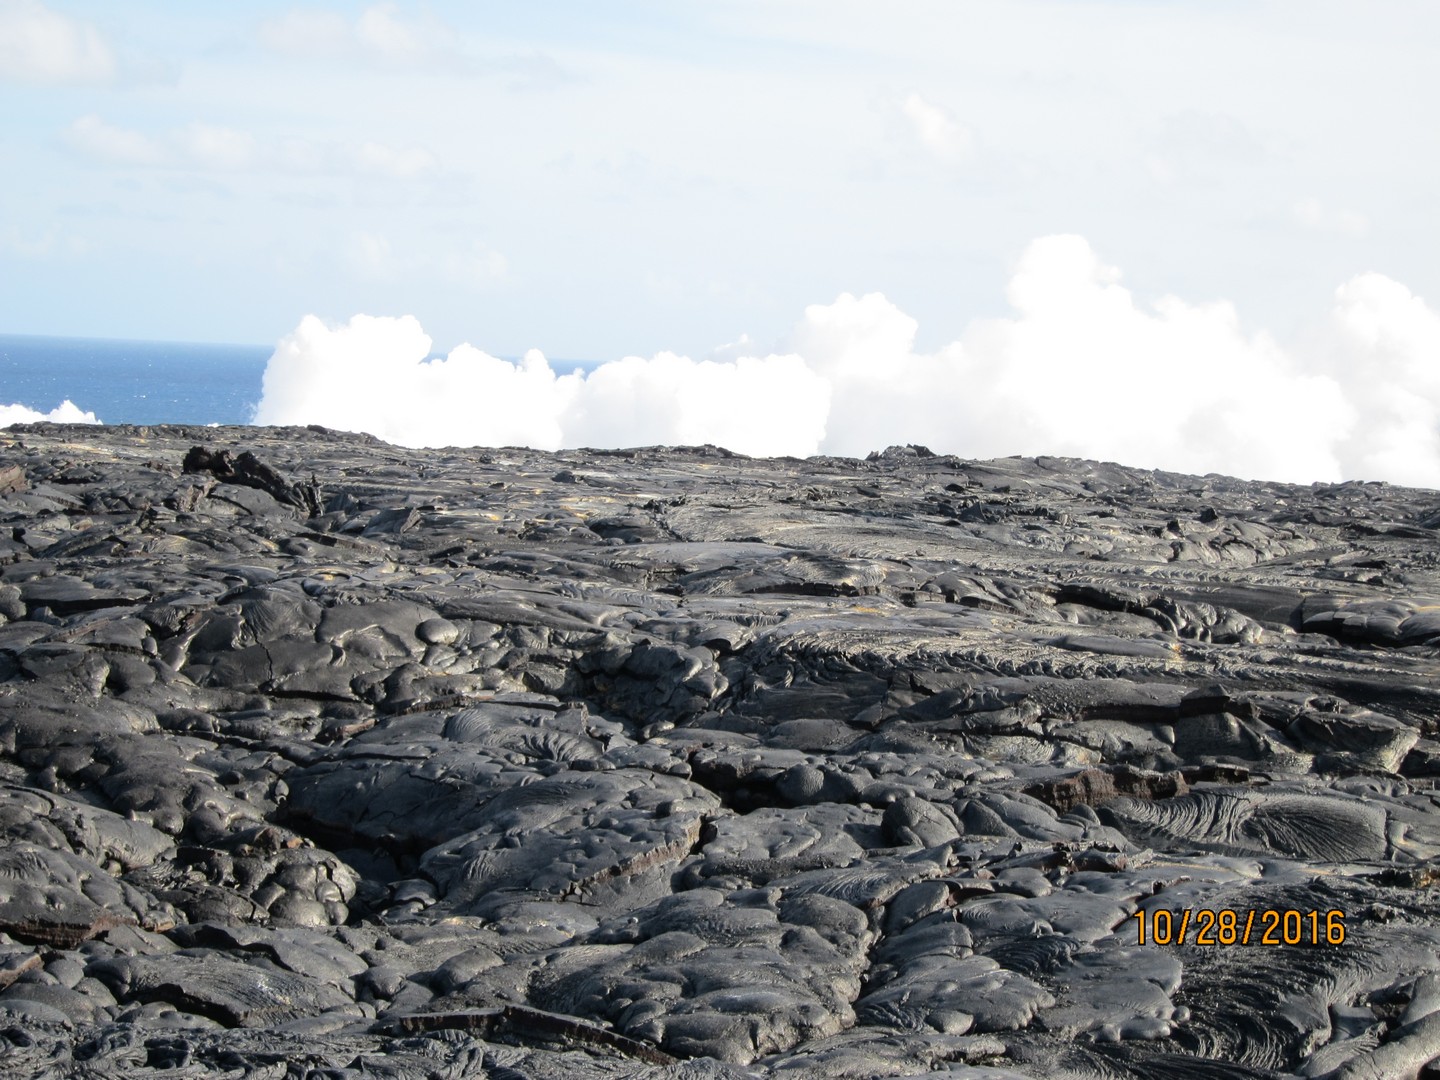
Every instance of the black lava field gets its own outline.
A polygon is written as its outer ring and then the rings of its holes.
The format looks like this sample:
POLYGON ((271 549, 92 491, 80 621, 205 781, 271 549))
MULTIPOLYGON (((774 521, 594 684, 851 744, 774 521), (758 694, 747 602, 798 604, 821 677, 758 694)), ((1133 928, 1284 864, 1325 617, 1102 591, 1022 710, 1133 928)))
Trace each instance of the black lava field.
POLYGON ((986 1080, 1297 1077, 1367 1080, 1440 1076, 1440 493, 1372 483, 1300 486, 1154 472, 1072 459, 963 460, 905 446, 857 459, 750 459, 713 447, 548 453, 522 449, 411 450, 324 429, 45 426, 0 432, 0 1075, 19 1078, 855 1078, 931 1075, 986 1080))

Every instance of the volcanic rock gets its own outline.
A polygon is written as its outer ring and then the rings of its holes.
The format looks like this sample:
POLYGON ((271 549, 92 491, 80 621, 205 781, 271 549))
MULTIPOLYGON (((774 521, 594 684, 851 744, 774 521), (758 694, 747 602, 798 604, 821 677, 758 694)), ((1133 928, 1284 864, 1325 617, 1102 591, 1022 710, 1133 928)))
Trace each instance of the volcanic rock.
POLYGON ((706 447, 615 451, 400 450, 367 437, 314 429, 69 428, 41 423, 0 432, 0 1057, 8 1075, 663 1077, 1416 1077, 1440 1071, 1440 569, 1434 493, 1376 484, 1289 486, 1054 458, 966 461, 910 446, 855 459, 757 460, 706 447))

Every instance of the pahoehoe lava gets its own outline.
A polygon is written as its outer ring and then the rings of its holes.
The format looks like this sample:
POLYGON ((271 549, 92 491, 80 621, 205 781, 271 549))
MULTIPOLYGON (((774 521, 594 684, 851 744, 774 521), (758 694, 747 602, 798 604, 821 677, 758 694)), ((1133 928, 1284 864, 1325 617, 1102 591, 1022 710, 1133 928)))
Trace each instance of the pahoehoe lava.
POLYGON ((1299 486, 1154 472, 1068 458, 965 460, 897 446, 866 459, 748 459, 711 446, 614 451, 408 450, 325 429, 29 426, 0 433, 0 1070, 12 1077, 866 1077, 920 1075, 984 1078, 1418 1077, 1440 1075, 1440 493, 1370 483, 1299 486), (1204 914, 1234 938, 1253 916, 1255 941, 1204 941, 1204 914))

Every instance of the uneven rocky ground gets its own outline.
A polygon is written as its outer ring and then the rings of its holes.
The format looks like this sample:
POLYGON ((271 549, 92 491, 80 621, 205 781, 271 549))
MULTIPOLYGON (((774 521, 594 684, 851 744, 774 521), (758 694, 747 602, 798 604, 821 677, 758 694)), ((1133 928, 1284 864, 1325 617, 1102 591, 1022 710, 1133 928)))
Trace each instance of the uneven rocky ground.
POLYGON ((39 427, 0 430, 0 1067, 6 1077, 866 1077, 920 1075, 983 1078, 1417 1077, 1440 1055, 1440 543, 1440 494, 1372 484, 1302 487, 1155 473, 1070 459, 967 461, 896 448, 868 460, 749 460, 710 448, 613 452, 411 451, 324 430, 39 427))

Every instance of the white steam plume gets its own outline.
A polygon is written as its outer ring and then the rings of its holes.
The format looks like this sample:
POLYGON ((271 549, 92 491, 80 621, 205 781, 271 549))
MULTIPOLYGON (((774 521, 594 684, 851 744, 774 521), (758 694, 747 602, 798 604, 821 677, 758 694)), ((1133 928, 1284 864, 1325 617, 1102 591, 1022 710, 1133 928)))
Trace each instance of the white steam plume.
POLYGON ((413 317, 381 318, 360 315, 333 329, 311 315, 280 343, 266 368, 256 424, 314 423, 368 432, 401 445, 524 445, 553 450, 568 445, 721 444, 755 455, 810 454, 824 434, 829 386, 796 356, 743 358, 732 364, 693 360, 665 352, 649 360, 630 356, 588 374, 556 375, 540 352, 533 350, 516 365, 466 345, 458 346, 444 359, 426 360, 432 342, 413 317))
POLYGON ((5 428, 17 424, 43 422, 97 424, 102 423, 93 412, 82 410, 67 398, 58 406, 46 414, 20 404, 0 405, 0 428, 5 428))
POLYGON ((981 457, 1020 453, 1081 456, 1178 471, 1309 482, 1361 478, 1440 487, 1440 317, 1401 284, 1377 274, 1362 274, 1339 288, 1311 343, 1286 349, 1266 334, 1246 332, 1229 302, 1191 304, 1174 297, 1141 305, 1080 236, 1052 236, 1035 241, 1023 254, 1008 288, 1013 317, 971 322, 959 340, 933 353, 915 352, 916 322, 878 293, 808 307, 782 355, 742 356, 732 362, 696 361, 669 353, 605 363, 588 374, 557 375, 537 351, 515 365, 463 344, 443 360, 425 360, 431 343, 415 319, 360 316, 335 329, 310 316, 279 345, 267 368, 257 424, 315 423, 372 433, 403 445, 527 445, 539 448, 715 443, 752 455, 862 454, 891 443, 919 442, 939 452, 981 457))

